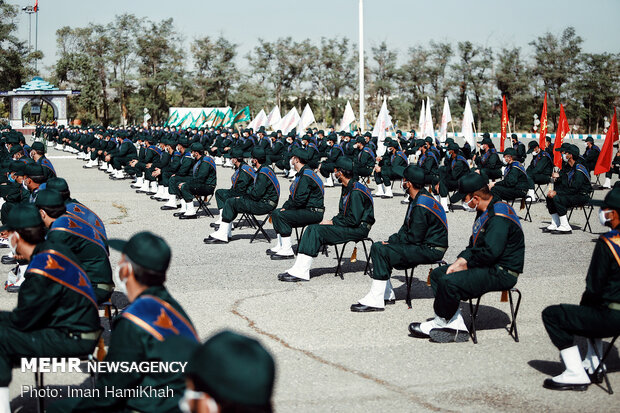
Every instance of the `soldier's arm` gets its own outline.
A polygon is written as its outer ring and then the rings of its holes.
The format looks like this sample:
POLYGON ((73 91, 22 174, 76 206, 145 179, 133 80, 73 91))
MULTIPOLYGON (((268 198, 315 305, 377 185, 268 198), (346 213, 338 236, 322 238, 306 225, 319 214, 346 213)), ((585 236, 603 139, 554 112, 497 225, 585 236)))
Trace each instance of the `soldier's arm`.
POLYGON ((599 238, 596 243, 592 256, 586 279, 586 288, 581 299, 580 305, 591 306, 598 306, 602 304, 602 295, 607 284, 608 279, 612 269, 611 268, 615 259, 612 255, 608 247, 603 240, 599 238))
POLYGON ((286 209, 303 209, 307 205, 311 192, 311 186, 309 182, 310 178, 302 176, 299 182, 295 192, 295 198, 287 200, 287 205, 286 209))
POLYGON ((260 201, 266 193, 268 186, 272 183, 268 182, 269 179, 265 175, 261 173, 257 173, 257 176, 255 185, 249 189, 248 194, 247 192, 249 198, 255 201, 260 201))
POLYGON ((27 331, 39 326, 40 322, 49 316, 51 310, 61 298, 63 286, 38 274, 26 273, 25 280, 20 288, 17 307, 11 312, 4 312, 0 313, 0 321, 8 321, 12 327, 22 331, 27 331))
POLYGON ((360 191, 352 190, 350 196, 346 215, 339 213, 332 221, 334 225, 349 227, 357 227, 360 225, 364 210, 363 195, 360 191))

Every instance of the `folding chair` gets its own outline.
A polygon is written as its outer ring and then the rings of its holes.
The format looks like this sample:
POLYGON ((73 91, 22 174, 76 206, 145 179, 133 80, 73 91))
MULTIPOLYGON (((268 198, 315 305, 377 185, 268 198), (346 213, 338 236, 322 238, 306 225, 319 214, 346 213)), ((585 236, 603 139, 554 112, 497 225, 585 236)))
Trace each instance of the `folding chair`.
POLYGON ((266 214, 265 219, 261 220, 257 219, 255 215, 248 213, 246 213, 253 225, 252 225, 256 230, 250 241, 251 244, 257 237, 261 232, 267 242, 271 242, 271 238, 263 228, 267 222, 271 215, 271 213, 266 214))
POLYGON ((591 338, 588 339, 597 356, 600 361, 592 376, 598 379, 596 384, 601 383, 604 381, 607 387, 606 389, 601 386, 607 393, 611 395, 613 394, 613 390, 607 376, 607 370, 602 367, 604 367, 604 363, 614 346, 615 342, 620 335, 616 335, 612 340, 609 345, 607 349, 602 356, 599 354, 595 344, 591 338))
POLYGON ((520 201, 524 203, 526 209, 526 213, 524 218, 523 219, 527 221, 532 222, 532 218, 530 213, 530 209, 532 204, 532 198, 526 195, 527 196, 525 196, 521 198, 516 198, 512 200, 511 201, 511 206, 514 206, 515 201, 518 200, 522 200, 520 201))
MULTIPOLYGON (((405 272, 406 294, 406 303, 409 309, 413 308, 412 307, 411 302, 411 288, 413 280, 413 274, 416 267, 412 267, 408 268, 404 268, 405 272)), ((437 265, 439 266, 448 264, 443 260, 439 260, 432 264, 429 270, 429 277, 432 270, 432 265, 437 265)), ((398 269, 404 269, 402 268, 395 268, 398 269)))
POLYGON ((327 245, 333 245, 335 248, 337 260, 337 265, 334 276, 338 277, 339 275, 342 280, 344 280, 342 269, 342 260, 346 246, 351 242, 355 243, 357 245, 358 241, 362 243, 366 260, 366 264, 364 272, 364 276, 369 273, 370 266, 370 262, 369 247, 366 246, 366 242, 369 242, 372 246, 373 240, 367 237, 361 240, 350 241, 340 244, 324 244, 324 252, 327 257, 327 251, 326 249, 327 245), (338 245, 343 245, 339 250, 338 245))
MULTIPOLYGON (((521 292, 516 288, 512 288, 506 291, 509 298, 511 313, 511 320, 510 328, 508 329, 509 335, 516 341, 514 342, 519 342, 518 334, 517 329, 516 319, 520 305, 522 296, 521 292), (512 293, 518 294, 516 306, 514 305, 512 293)), ((480 301, 482 296, 477 298, 475 307, 473 304, 472 299, 469 300, 469 304, 471 317, 470 331, 470 335, 474 343, 477 344, 477 339, 476 326, 475 322, 477 317, 480 301)))
POLYGON ((111 331, 111 325, 112 319, 118 316, 119 311, 118 307, 111 302, 112 301, 108 301, 101 304, 101 307, 103 307, 104 317, 108 319, 109 325, 111 331))
POLYGON ((247 226, 248 227, 252 227, 250 228, 256 229, 256 224, 255 226, 254 221, 250 216, 251 214, 246 213, 242 213, 238 220, 236 224, 234 224, 234 228, 235 228, 239 229, 247 226))
POLYGON ((302 226, 304 227, 296 227, 294 228, 296 236, 297 242, 297 244, 298 246, 305 230, 306 226, 302 226))
POLYGON ((195 200, 198 201, 199 210, 202 210, 205 214, 205 216, 208 216, 212 218, 215 218, 214 214, 209 210, 208 206, 214 194, 210 194, 212 195, 206 196, 195 195, 195 200))
POLYGON ((594 233, 590 224, 590 219, 594 209, 592 202, 594 191, 592 188, 589 193, 589 198, 584 205, 576 206, 569 209, 568 219, 570 223, 570 221, 574 210, 578 208, 582 209, 585 219, 585 224, 582 228, 582 231, 585 232, 587 228, 590 233, 594 233))
POLYGON ((534 192, 538 199, 537 203, 538 202, 545 202, 546 200, 546 192, 549 186, 549 183, 545 184, 537 184, 536 183, 534 192), (545 190, 541 189, 543 185, 545 185, 545 190))

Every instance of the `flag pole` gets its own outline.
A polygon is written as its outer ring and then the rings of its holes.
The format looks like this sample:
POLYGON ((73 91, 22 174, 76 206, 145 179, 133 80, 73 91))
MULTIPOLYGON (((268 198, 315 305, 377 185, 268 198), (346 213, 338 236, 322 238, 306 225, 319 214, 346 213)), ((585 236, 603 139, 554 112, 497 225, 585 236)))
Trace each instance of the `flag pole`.
POLYGON ((363 0, 359 0, 359 68, 359 94, 360 128, 363 134, 363 130, 365 121, 365 102, 364 79, 364 37, 363 14, 363 0))

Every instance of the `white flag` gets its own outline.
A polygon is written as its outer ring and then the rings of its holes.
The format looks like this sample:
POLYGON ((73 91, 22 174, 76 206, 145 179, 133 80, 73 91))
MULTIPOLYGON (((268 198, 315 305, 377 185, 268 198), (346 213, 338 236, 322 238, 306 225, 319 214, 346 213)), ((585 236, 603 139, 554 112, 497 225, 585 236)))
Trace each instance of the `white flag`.
POLYGON ((356 120, 353 110, 349 101, 347 101, 347 102, 342 120, 340 126, 339 130, 342 131, 348 131, 350 124, 356 120))
POLYGON ((434 128, 431 111, 431 107, 430 98, 427 97, 426 108, 425 124, 424 135, 423 137, 427 137, 429 136, 434 139, 434 128))
POLYGON ((387 108, 386 98, 385 97, 378 116, 373 129, 372 135, 378 137, 378 142, 377 155, 382 156, 385 152, 386 149, 384 145, 384 141, 386 137, 386 129, 392 125, 392 119, 387 108))
POLYGON ((439 135, 440 142, 443 143, 446 141, 447 135, 447 129, 448 123, 452 121, 449 105, 448 99, 449 98, 445 97, 443 110, 441 123, 439 135))
POLYGON ((476 148, 475 140, 473 130, 474 117, 468 97, 466 99, 466 104, 465 109, 463 114, 462 129, 461 133, 467 142, 470 144, 472 151, 476 148))
MULTIPOLYGON (((278 106, 275 106, 272 110, 267 117, 267 124, 268 126, 272 126, 281 121, 281 116, 280 111, 278 106)), ((276 130, 275 127, 274 130, 276 130)))
POLYGON ((308 103, 306 105, 299 120, 299 122, 297 126, 297 130, 301 136, 305 131, 308 126, 315 122, 315 118, 313 113, 308 103))
POLYGON ((283 134, 287 134, 299 123, 300 117, 299 113, 294 106, 277 124, 273 126, 274 130, 281 130, 283 134))
POLYGON ((425 109, 425 103, 423 99, 422 101, 422 105, 420 113, 419 121, 418 126, 418 135, 422 135, 424 134, 425 126, 425 118, 426 114, 425 109))
POLYGON ((248 129, 258 130, 261 126, 267 126, 267 116, 264 110, 262 109, 254 119, 252 119, 252 120, 248 126, 248 129))

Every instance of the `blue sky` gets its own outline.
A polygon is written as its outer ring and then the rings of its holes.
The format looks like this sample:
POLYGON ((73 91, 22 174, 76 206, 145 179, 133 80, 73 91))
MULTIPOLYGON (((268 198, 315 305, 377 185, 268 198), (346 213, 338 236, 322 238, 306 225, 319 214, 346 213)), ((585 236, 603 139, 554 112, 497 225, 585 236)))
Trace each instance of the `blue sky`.
MULTIPOLYGON (((411 45, 426 44, 431 40, 455 43, 464 39, 495 48, 519 46, 529 55, 528 42, 547 31, 558 33, 567 26, 572 25, 584 40, 583 51, 620 53, 620 1, 616 0, 537 0, 365 0, 365 32, 366 50, 384 40, 403 55, 411 45)), ((116 14, 130 13, 156 21, 172 17, 176 28, 185 38, 184 48, 188 49, 190 41, 198 37, 223 35, 238 44, 241 57, 251 50, 259 37, 269 40, 287 36, 297 39, 345 36, 357 42, 357 14, 358 0, 238 0, 234 1, 192 0, 183 1, 155 0, 40 0, 39 31, 39 47, 45 55, 43 67, 54 64, 56 49, 56 29, 65 26, 80 27, 89 22, 104 24, 111 22, 116 14)), ((20 38, 28 40, 28 16, 22 13, 18 21, 20 38)), ((35 0, 7 1, 22 6, 33 5, 35 0)), ((33 44, 34 40, 34 21, 33 17, 33 44)))

